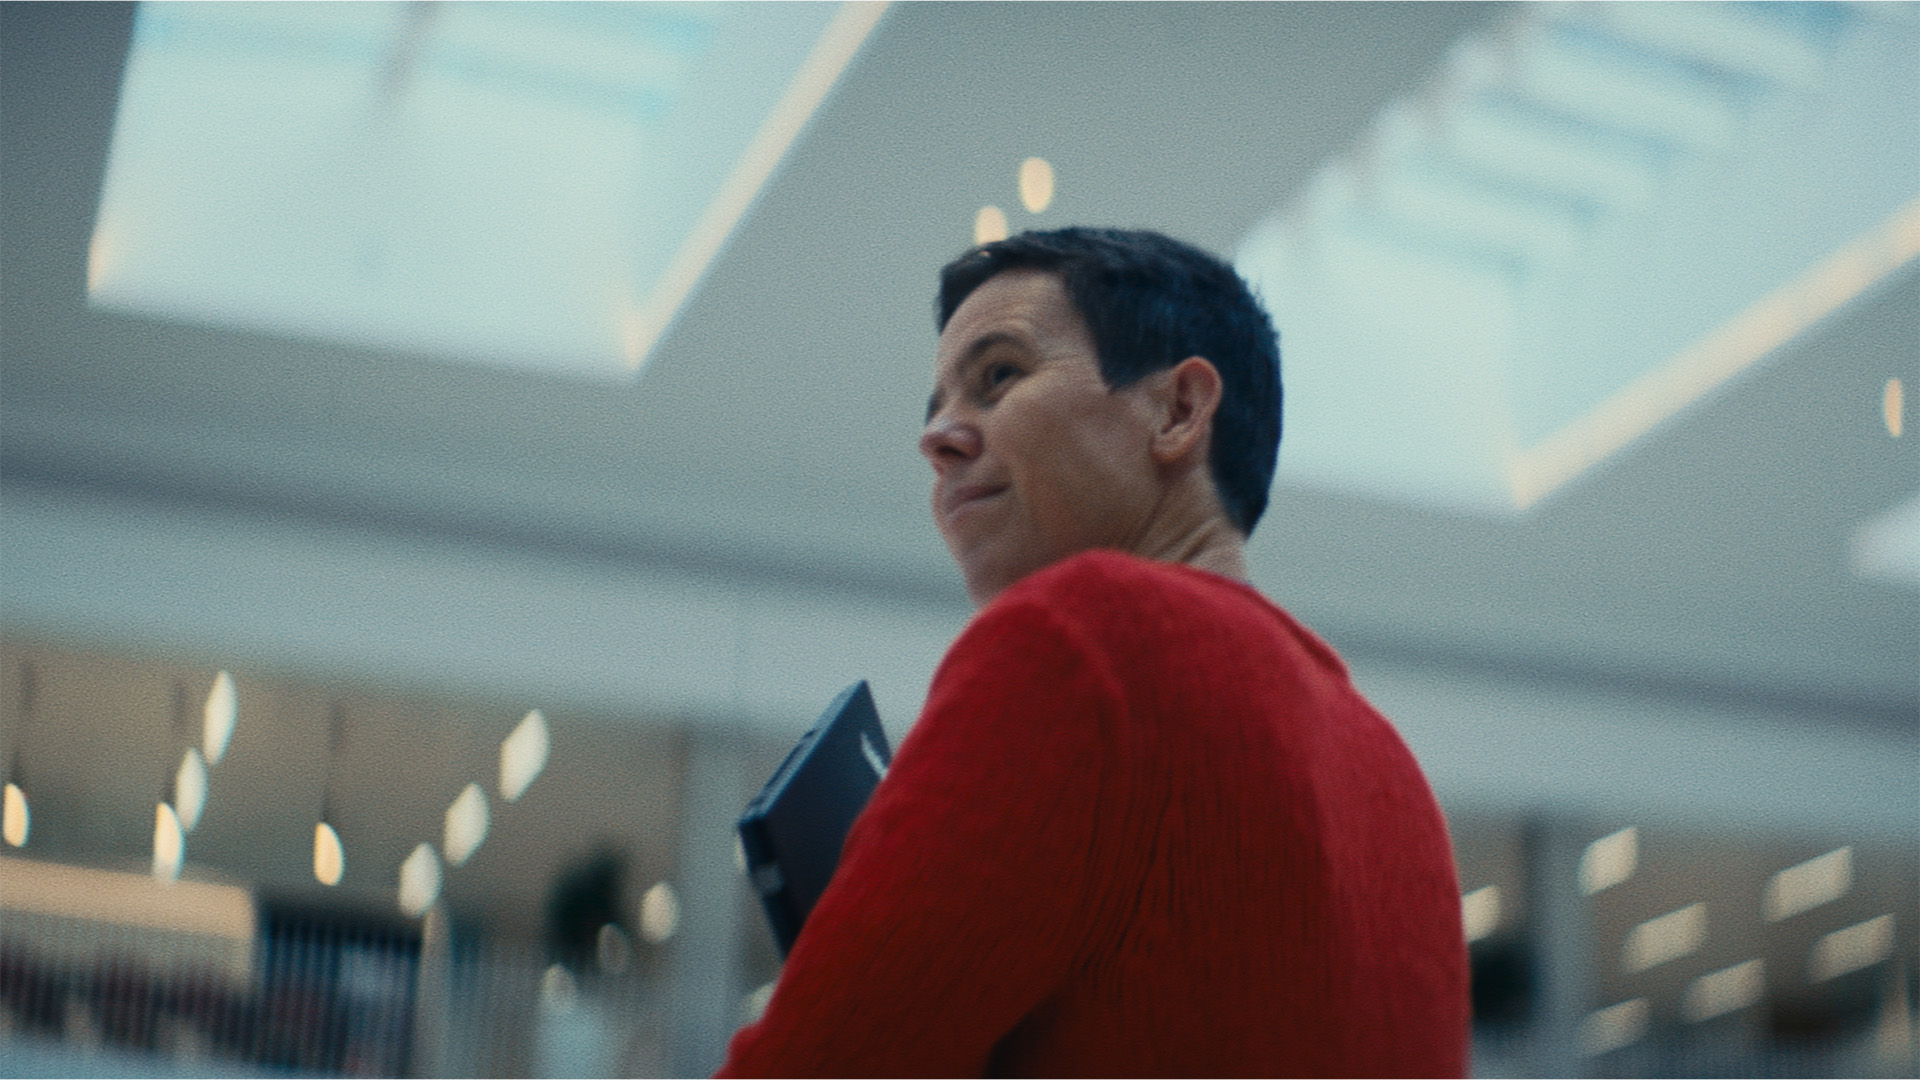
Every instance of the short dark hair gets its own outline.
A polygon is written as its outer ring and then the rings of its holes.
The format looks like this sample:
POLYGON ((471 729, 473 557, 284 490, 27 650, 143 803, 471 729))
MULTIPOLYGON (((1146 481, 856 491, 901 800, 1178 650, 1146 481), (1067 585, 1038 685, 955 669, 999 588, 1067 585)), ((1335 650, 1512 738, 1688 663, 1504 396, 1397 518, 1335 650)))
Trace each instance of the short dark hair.
POLYGON ((1223 385, 1209 449, 1210 473, 1232 524, 1249 536, 1266 508, 1280 441, 1282 396, 1278 339, 1267 312, 1230 265, 1203 250, 1153 231, 1072 227, 1048 231, 1032 231, 970 249, 941 270, 936 322, 941 332, 968 295, 996 274, 1020 268, 1056 273, 1093 337, 1105 383, 1120 390, 1153 372, 1170 368, 1189 356, 1203 356, 1219 371, 1223 385))

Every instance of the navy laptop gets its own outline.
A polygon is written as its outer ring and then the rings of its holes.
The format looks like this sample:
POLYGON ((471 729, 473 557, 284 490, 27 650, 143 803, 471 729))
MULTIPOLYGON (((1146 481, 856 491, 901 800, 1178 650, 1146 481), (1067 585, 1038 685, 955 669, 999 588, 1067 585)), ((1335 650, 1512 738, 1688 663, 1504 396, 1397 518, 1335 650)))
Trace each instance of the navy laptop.
POLYGON ((838 695, 785 759, 741 817, 738 828, 750 878, 759 895, 783 958, 789 952, 807 917, 833 876, 847 833, 885 772, 892 757, 867 684, 863 679, 838 695))

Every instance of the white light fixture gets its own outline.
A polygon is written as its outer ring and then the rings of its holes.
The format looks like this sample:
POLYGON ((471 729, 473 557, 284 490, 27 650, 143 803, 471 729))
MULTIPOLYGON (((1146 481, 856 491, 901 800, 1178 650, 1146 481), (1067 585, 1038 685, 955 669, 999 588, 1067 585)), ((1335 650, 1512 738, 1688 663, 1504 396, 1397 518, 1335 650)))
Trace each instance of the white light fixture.
POLYGON ((1689 984, 1682 1001, 1682 1017, 1689 1022, 1698 1023, 1750 1006, 1759 1001, 1764 989, 1764 963, 1756 958, 1696 978, 1689 984))
POLYGON ((1780 921, 1840 898, 1850 890, 1852 881, 1851 846, 1841 848, 1782 870, 1772 876, 1764 890, 1762 907, 1765 919, 1770 922, 1780 921))
POLYGON ((1637 925, 1628 934, 1623 949, 1623 968, 1630 973, 1637 973, 1697 951, 1704 942, 1707 924, 1706 904, 1697 902, 1637 925))
POLYGON ((1625 881, 1634 874, 1638 861, 1638 840, 1637 827, 1628 827, 1594 841, 1584 851, 1578 867, 1578 879, 1581 892, 1585 895, 1592 895, 1625 881))
POLYGON ((1009 227, 1004 213, 997 206, 989 205, 978 210, 974 221, 973 234, 975 245, 991 243, 1006 239, 1009 234, 1009 227))
POLYGON ((412 917, 422 916, 438 898, 443 881, 440 859, 432 844, 421 842, 400 866, 397 895, 398 905, 403 914, 412 917))
POLYGON ((1022 203, 1029 212, 1037 214, 1046 210, 1054 197, 1055 177, 1050 163, 1040 157, 1031 157, 1022 162, 1019 171, 1019 189, 1022 203))
POLYGON ((17 848, 25 846, 28 841, 30 832, 30 809, 24 792, 16 783, 8 782, 4 789, 4 804, 0 811, 0 834, 8 845, 17 848))
POLYGON ((663 943, 675 933, 680 917, 680 905, 675 890, 667 882, 660 882, 649 888, 643 896, 640 907, 640 935, 647 941, 655 944, 663 943))
POLYGON ((1501 891, 1497 885, 1488 885, 1464 894, 1462 901, 1462 917, 1465 940, 1470 943, 1487 937, 1499 926, 1501 917, 1501 891))
POLYGON ((315 878, 320 884, 331 887, 339 884, 344 874, 344 849, 337 832, 331 824, 321 821, 315 825, 313 852, 313 870, 315 878))
POLYGON ((549 966, 542 975, 539 986, 538 1000, 543 1011, 556 1015, 564 1015, 572 1011, 577 999, 577 986, 570 972, 562 965, 557 963, 549 966))
POLYGON ((619 925, 609 922, 601 926, 596 938, 596 961, 601 971, 611 975, 620 975, 627 971, 631 963, 632 949, 629 939, 619 925))
POLYGON ((234 682, 228 671, 222 670, 217 675, 204 707, 203 740, 203 752, 207 765, 217 765, 227 751, 237 723, 237 696, 234 682))
POLYGON ((1890 914, 1879 916, 1828 934, 1816 941, 1809 959, 1808 970, 1810 980, 1816 982, 1826 981, 1879 963, 1891 954, 1894 938, 1894 920, 1890 914))
POLYGON ((462 866, 483 842, 489 832, 490 816, 487 798, 478 784, 469 783, 449 806, 444 816, 443 845, 448 865, 454 867, 462 866))
POLYGON ((197 827, 204 809, 208 792, 208 776, 205 761, 199 748, 190 747, 186 751, 176 772, 174 787, 174 804, 183 830, 190 833, 197 827))
POLYGON ((1581 1050, 1590 1056, 1606 1053, 1639 1041, 1647 1033, 1649 1006, 1646 998, 1635 998, 1597 1011, 1586 1017, 1580 1025, 1578 1036, 1581 1050))
POLYGON ((499 785, 502 797, 507 802, 517 801, 547 764, 550 750, 550 739, 547 724, 541 711, 536 709, 529 712, 501 744, 499 785))
POLYGON ((159 802, 156 807, 152 849, 152 877, 164 882, 172 882, 178 878, 183 863, 185 838, 180 821, 173 807, 165 802, 159 802))

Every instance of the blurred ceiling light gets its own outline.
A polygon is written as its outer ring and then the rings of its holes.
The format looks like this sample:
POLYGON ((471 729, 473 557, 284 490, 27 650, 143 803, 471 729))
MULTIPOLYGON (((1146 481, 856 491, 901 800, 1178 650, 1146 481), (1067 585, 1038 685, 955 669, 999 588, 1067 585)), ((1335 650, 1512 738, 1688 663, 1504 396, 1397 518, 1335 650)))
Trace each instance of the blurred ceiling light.
POLYGON ((490 816, 487 798, 478 784, 469 783, 449 806, 444 817, 443 844, 448 865, 454 867, 462 866, 486 838, 489 830, 490 816))
POLYGON ((1462 901, 1462 916, 1465 940, 1470 943, 1485 938, 1499 927, 1501 915, 1501 894, 1498 885, 1488 885, 1463 895, 1462 901))
POLYGON ((4 789, 4 805, 0 812, 0 834, 8 845, 17 848, 25 846, 28 840, 30 831, 30 809, 23 790, 16 783, 8 782, 4 789))
POLYGON ((1883 392, 1883 415, 1886 428, 1892 437, 1897 438, 1902 437, 1904 422, 1904 395, 1902 382, 1898 377, 1889 379, 1883 392))
POLYGON ((1029 212, 1037 214, 1047 210, 1053 198, 1055 183, 1054 171, 1048 161, 1038 157, 1031 157, 1023 161, 1019 169, 1018 184, 1022 203, 1029 212))
POLYGON ((676 932, 680 916, 680 905, 675 890, 667 882, 660 882, 648 889, 643 895, 640 907, 640 931, 643 938, 650 943, 657 944, 665 942, 676 932))
POLYGON ((1649 1009, 1646 998, 1636 998, 1593 1012, 1580 1023, 1579 1040, 1581 1051, 1589 1056, 1594 1056, 1624 1047, 1640 1040, 1647 1033, 1649 1009))
POLYGON ((1697 951, 1705 941, 1707 912, 1705 903, 1697 902, 1635 926, 1627 935, 1623 951, 1623 966, 1628 973, 1637 973, 1697 951))
POLYGON ((550 744, 548 727, 542 712, 536 709, 529 712, 501 744, 499 785, 502 798, 508 802, 517 801, 548 763, 550 744))
POLYGON ((439 856, 430 843, 422 842, 416 846, 400 867, 397 894, 398 907, 408 917, 419 917, 438 899, 442 884, 442 873, 439 856))
POLYGON ((1625 881, 1635 873, 1638 860, 1638 842, 1637 827, 1628 827, 1593 841, 1584 851, 1578 867, 1578 879, 1581 892, 1585 895, 1592 895, 1625 881))
POLYGON ((1848 892, 1852 883, 1851 846, 1841 848, 1782 870, 1773 875, 1764 890, 1762 907, 1765 920, 1777 922, 1840 898, 1848 892))
POLYGON ((331 824, 323 821, 315 825, 313 848, 313 872, 316 880, 327 887, 337 886, 342 879, 344 871, 344 849, 337 832, 331 824))
POLYGON ((1826 981, 1879 963, 1890 955, 1894 940, 1894 919, 1888 913, 1830 933, 1817 940, 1813 947, 1808 964, 1809 980, 1816 982, 1826 981))
POLYGON ((178 878, 184 858, 184 835, 180 821, 173 807, 165 802, 159 802, 156 808, 153 838, 152 877, 170 883, 178 878))
POLYGON ((743 999, 741 1021, 745 1024, 755 1023, 764 1015, 777 986, 777 982, 767 982, 754 989, 743 999))
POLYGON ((979 245, 1006 239, 1009 234, 1009 227, 1004 213, 996 206, 989 205, 982 208, 977 212, 973 227, 974 244, 979 245))
POLYGON ((237 714, 237 697, 233 678, 223 669, 217 675, 205 704, 203 730, 203 749, 206 765, 218 765, 227 751, 236 726, 237 714))
POLYGON ((577 1000, 577 988, 574 978, 563 964, 551 964, 544 972, 539 983, 538 1001, 543 1011, 554 1014, 566 1014, 572 1010, 577 1000))
POLYGON ((205 806, 208 790, 208 777, 205 761, 199 748, 190 747, 186 751, 176 773, 174 783, 174 803, 183 831, 191 833, 197 826, 205 806))
POLYGON ((1759 1001, 1764 989, 1764 966, 1762 960, 1756 958, 1696 978, 1689 984, 1682 1001, 1681 1012, 1685 1021, 1697 1023, 1747 1007, 1759 1001))
POLYGON ((613 975, 624 974, 630 965, 632 949, 626 933, 616 923, 605 923, 599 930, 596 940, 596 961, 601 971, 613 975))
POLYGON ((88 300, 106 307, 587 376, 629 378, 646 358, 881 16, 884 3, 822 4, 434 4, 435 18, 420 20, 417 5, 150 5, 138 7, 95 234, 112 238, 111 257, 98 259, 88 300))

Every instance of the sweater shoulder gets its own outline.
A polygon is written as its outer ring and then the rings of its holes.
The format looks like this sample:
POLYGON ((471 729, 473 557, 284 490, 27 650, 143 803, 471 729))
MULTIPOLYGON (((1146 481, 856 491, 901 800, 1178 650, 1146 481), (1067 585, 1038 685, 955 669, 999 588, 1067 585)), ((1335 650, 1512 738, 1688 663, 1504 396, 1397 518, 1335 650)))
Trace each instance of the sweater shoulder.
POLYGON ((1080 553, 1033 573, 1008 590, 991 607, 1004 607, 1078 629, 1091 640, 1118 644, 1115 639, 1145 635, 1158 637, 1213 626, 1236 636, 1271 637, 1287 643, 1288 651, 1298 649, 1304 660, 1344 680, 1348 676, 1345 664, 1331 646, 1252 586, 1186 565, 1157 562, 1117 551, 1100 549, 1080 553))

